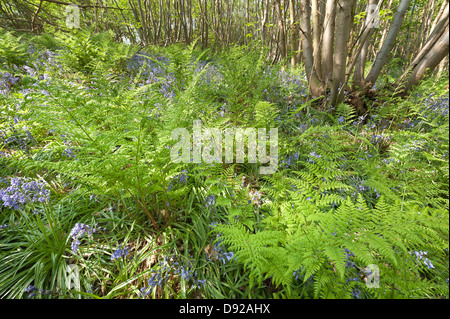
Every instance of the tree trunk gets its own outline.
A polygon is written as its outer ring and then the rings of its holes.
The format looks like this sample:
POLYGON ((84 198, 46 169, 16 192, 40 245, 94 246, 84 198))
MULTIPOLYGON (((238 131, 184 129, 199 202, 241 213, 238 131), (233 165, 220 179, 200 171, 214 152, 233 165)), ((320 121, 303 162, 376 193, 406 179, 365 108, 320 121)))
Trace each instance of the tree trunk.
POLYGON ((396 83, 401 86, 401 93, 408 91, 418 84, 426 76, 436 68, 439 64, 449 53, 449 23, 447 18, 447 22, 442 31, 438 33, 427 43, 419 54, 419 55, 411 65, 400 78, 396 83))
POLYGON ((327 87, 331 87, 331 82, 333 71, 333 65, 334 43, 335 22, 336 6, 336 0, 327 0, 326 4, 326 8, 324 20, 324 28, 322 50, 322 78, 325 82, 327 87))
POLYGON ((348 49, 348 44, 350 37, 350 22, 351 11, 353 4, 353 0, 337 0, 338 5, 336 9, 336 24, 340 27, 336 29, 334 60, 333 76, 332 85, 332 90, 330 100, 330 105, 336 106, 336 104, 340 102, 338 98, 343 87, 345 80, 346 65, 348 49))
POLYGON ((310 21, 311 15, 311 8, 309 0, 300 0, 301 16, 301 20, 300 25, 302 42, 303 56, 305 67, 306 72, 309 84, 310 91, 313 96, 318 97, 325 93, 325 86, 321 82, 316 72, 314 67, 313 50, 312 41, 311 37, 312 33, 310 21))
POLYGON ((322 36, 321 38, 322 30, 320 20, 319 4, 318 0, 312 0, 312 5, 311 9, 312 11, 313 33, 313 55, 314 67, 320 80, 322 77, 322 72, 321 51, 320 53, 321 48, 321 44, 322 36))
POLYGON ((275 12, 276 10, 278 24, 279 34, 279 45, 280 55, 283 60, 287 57, 286 36, 285 26, 285 22, 283 18, 283 14, 281 8, 281 0, 274 0, 275 12))
POLYGON ((366 82, 370 82, 373 86, 377 80, 380 74, 382 69, 386 63, 390 53, 395 44, 395 41, 399 32, 411 0, 402 0, 398 7, 394 17, 388 33, 382 47, 377 56, 374 63, 365 80, 366 82))
POLYGON ((292 57, 291 58, 291 66, 294 67, 298 64, 297 58, 297 54, 296 52, 298 48, 298 25, 296 19, 295 5, 295 1, 293 0, 289 0, 289 4, 290 24, 290 48, 292 57))

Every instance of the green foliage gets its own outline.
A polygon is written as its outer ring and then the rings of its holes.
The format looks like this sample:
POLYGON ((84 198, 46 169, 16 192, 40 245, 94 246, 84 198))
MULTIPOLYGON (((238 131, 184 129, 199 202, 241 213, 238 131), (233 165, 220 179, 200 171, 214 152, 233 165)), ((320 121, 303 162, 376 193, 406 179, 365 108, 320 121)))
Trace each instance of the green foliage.
POLYGON ((236 260, 249 270, 255 286, 270 278, 274 284, 284 288, 288 296, 325 298, 427 298, 432 295, 447 296, 446 272, 448 252, 448 188, 445 171, 448 167, 447 149, 448 137, 445 133, 449 125, 430 127, 426 134, 420 127, 413 131, 391 131, 389 139, 383 144, 363 127, 359 131, 350 121, 355 115, 346 105, 339 105, 336 113, 341 119, 342 126, 311 127, 293 142, 297 160, 286 165, 292 168, 264 178, 268 181, 262 191, 266 193, 265 204, 260 208, 266 212, 260 227, 250 227, 243 220, 231 220, 229 224, 216 226, 215 232, 220 233, 224 241, 236 255, 236 260), (366 288, 367 275, 363 272, 367 266, 375 264, 380 268, 380 289, 366 288), (430 267, 414 254, 426 250, 426 257, 433 262, 430 267), (430 177, 434 183, 426 182, 430 177))
POLYGON ((255 105, 263 99, 263 91, 271 86, 270 78, 265 77, 265 73, 267 66, 265 59, 265 51, 250 47, 236 47, 231 48, 222 55, 219 61, 220 68, 219 69, 223 77, 223 81, 218 89, 227 105, 232 119, 236 124, 244 126, 252 126, 252 116, 254 112, 255 105))
MULTIPOLYGON (((60 34, 63 44, 63 48, 59 52, 58 60, 71 71, 76 72, 86 72, 91 73, 97 70, 117 70, 124 69, 126 59, 132 55, 136 50, 136 48, 120 43, 114 41, 112 32, 97 33, 93 33, 89 30, 85 29, 77 30, 72 33, 60 34)), ((43 39, 48 46, 50 42, 43 39)))
MULTIPOLYGON (((0 269, 0 297, 19 298, 24 296, 25 288, 33 284, 46 291, 59 292, 67 292, 66 281, 66 270, 67 264, 65 260, 66 240, 64 233, 69 231, 71 216, 67 214, 66 208, 46 206, 31 209, 21 210, 16 214, 10 214, 9 217, 3 218, 1 222, 9 226, 2 231, 0 236, 2 243, 0 253, 0 258, 3 262, 0 269)), ((43 294, 38 297, 50 297, 49 295, 43 294)))
POLYGON ((13 209, 0 197, 0 296, 4 298, 27 298, 25 290, 29 284, 53 294, 37 293, 36 298, 436 298, 448 297, 448 99, 443 81, 429 82, 407 98, 400 100, 387 95, 371 107, 368 114, 358 117, 348 104, 343 103, 331 110, 317 111, 309 99, 302 69, 283 71, 277 66, 267 66, 260 49, 236 47, 217 55, 190 47, 149 48, 140 51, 114 43, 110 34, 93 34, 82 31, 57 37, 43 36, 34 40, 36 68, 17 68, 17 74, 24 80, 0 93, 0 192, 4 191, 4 181, 16 176, 38 178, 47 182, 51 195, 49 202, 13 209), (193 120, 201 120, 203 127, 225 129, 230 127, 279 128, 279 172, 268 176, 259 175, 259 164, 239 163, 198 164, 192 163, 174 164, 171 160, 171 131, 176 128, 185 128, 192 134, 193 120), (73 252, 71 231, 77 223, 99 227, 101 232, 81 238, 77 252, 73 252), (81 290, 67 290, 65 269, 71 263, 80 268, 81 290), (368 265, 379 266, 380 289, 366 287, 368 265), (58 65, 41 51, 59 49, 58 65))
POLYGON ((10 32, 8 32, 0 28, 0 63, 4 64, 10 67, 14 65, 21 66, 25 64, 27 55, 27 46, 26 42, 22 40, 22 36, 17 37, 10 32))

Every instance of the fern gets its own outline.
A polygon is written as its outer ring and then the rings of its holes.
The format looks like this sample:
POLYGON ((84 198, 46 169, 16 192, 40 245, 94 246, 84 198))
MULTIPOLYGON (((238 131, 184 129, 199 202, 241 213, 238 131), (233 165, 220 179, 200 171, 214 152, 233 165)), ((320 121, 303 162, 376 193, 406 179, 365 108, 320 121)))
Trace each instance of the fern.
MULTIPOLYGON (((264 177, 267 183, 263 190, 267 196, 261 209, 267 214, 257 232, 238 221, 217 228, 232 251, 236 251, 236 259, 250 269, 250 276, 261 283, 263 279, 272 278, 273 283, 284 287, 293 294, 301 294, 301 290, 295 293, 293 273, 300 272, 305 286, 309 280, 313 280, 313 293, 316 298, 352 298, 362 294, 367 298, 425 298, 430 295, 443 294, 445 289, 445 278, 441 277, 438 285, 434 284, 438 279, 429 275, 440 273, 435 269, 446 269, 443 262, 448 243, 448 203, 442 200, 444 193, 434 188, 443 189, 441 184, 433 185, 420 185, 419 179, 427 165, 427 161, 418 159, 413 163, 425 163, 423 168, 415 167, 420 173, 416 174, 410 168, 401 180, 392 180, 386 172, 380 169, 381 156, 362 135, 354 135, 336 131, 334 127, 309 127, 299 138, 293 140, 298 155, 287 164, 291 172, 264 177), (375 264, 380 267, 380 289, 369 289, 364 283, 366 266, 375 264), (429 259, 433 261, 433 269, 414 256, 416 251, 426 251, 429 259), (425 206, 415 185, 427 190, 431 205, 425 206), (363 166, 364 184, 349 185, 360 171, 363 166), (364 160, 359 159, 360 154, 368 154, 364 145, 376 155, 364 160), (367 197, 367 187, 377 190, 378 198, 367 197), (411 180, 397 191, 396 186, 401 185, 403 178, 411 180), (265 232, 272 243, 263 241, 265 232), (342 165, 343 159, 348 161, 349 165, 342 165), (258 259, 254 264, 250 263, 251 258, 258 259)), ((402 153, 403 148, 393 147, 387 153, 402 164, 399 168, 406 169, 412 157, 402 153)), ((394 135, 395 141, 403 140, 400 135, 394 135)), ((425 140, 432 141, 431 136, 422 135, 425 140)), ((355 179, 356 183, 361 183, 361 179, 355 179)))

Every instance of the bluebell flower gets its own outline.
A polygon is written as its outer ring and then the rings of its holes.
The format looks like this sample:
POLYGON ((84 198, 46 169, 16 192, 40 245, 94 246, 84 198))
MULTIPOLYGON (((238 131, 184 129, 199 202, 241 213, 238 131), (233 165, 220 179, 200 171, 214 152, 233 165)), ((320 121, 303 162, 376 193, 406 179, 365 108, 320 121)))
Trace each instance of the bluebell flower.
POLYGON ((344 248, 344 251, 347 258, 355 257, 355 256, 351 251, 346 248, 344 248))
POLYGON ((430 260, 427 258, 424 259, 424 263, 428 268, 429 269, 433 269, 435 268, 431 261, 432 260, 430 260))
POLYGON ((301 270, 297 270, 293 272, 293 276, 295 280, 299 280, 301 277, 301 270))
POLYGON ((347 261, 345 267, 348 268, 355 268, 355 264, 353 262, 349 261, 347 261))
POLYGON ((79 239, 83 237, 86 233, 90 238, 94 233, 96 233, 101 230, 98 228, 94 228, 90 226, 81 223, 77 223, 72 229, 69 235, 72 239, 71 249, 74 254, 76 253, 79 247, 80 243, 81 243, 79 239))
POLYGON ((357 297, 355 298, 360 299, 360 291, 356 288, 351 292, 353 293, 351 293, 353 297, 357 297))
POLYGON ((207 197, 206 200, 206 207, 211 207, 215 205, 216 204, 215 197, 214 195, 211 195, 207 197))
POLYGON ((0 204, 6 207, 10 207, 17 210, 23 206, 28 203, 33 203, 38 202, 42 203, 48 201, 50 192, 46 187, 48 185, 43 181, 32 181, 27 178, 12 178, 10 181, 10 186, 6 188, 0 189, 0 204))
POLYGON ((125 257, 129 254, 128 249, 128 247, 122 249, 120 245, 119 248, 115 251, 114 252, 111 257, 111 260, 120 259, 120 258, 125 257))
POLYGON ((32 298, 32 297, 36 296, 36 291, 37 293, 38 289, 32 285, 28 286, 25 290, 25 292, 29 294, 28 297, 28 298, 32 298))

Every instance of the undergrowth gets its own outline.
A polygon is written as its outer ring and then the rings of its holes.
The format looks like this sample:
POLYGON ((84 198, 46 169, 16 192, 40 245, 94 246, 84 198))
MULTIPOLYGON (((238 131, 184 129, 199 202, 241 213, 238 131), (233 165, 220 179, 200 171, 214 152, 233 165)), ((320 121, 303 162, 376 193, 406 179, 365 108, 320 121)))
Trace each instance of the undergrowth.
POLYGON ((235 47, 216 55, 195 47, 141 48, 115 43, 112 34, 81 32, 55 36, 45 35, 28 39, 1 31, 0 110, 0 297, 5 298, 388 298, 448 298, 448 96, 445 79, 429 79, 403 100, 386 95, 383 103, 375 103, 364 116, 358 117, 350 106, 344 103, 324 111, 315 109, 302 69, 288 70, 265 63, 265 52, 253 47, 235 47), (195 119, 210 128, 279 128, 278 171, 272 175, 260 175, 261 164, 237 163, 204 164, 171 162, 172 130, 185 127, 192 134, 195 119), (78 280, 71 284, 69 270, 78 271, 78 280), (378 289, 370 285, 376 274, 378 289))

